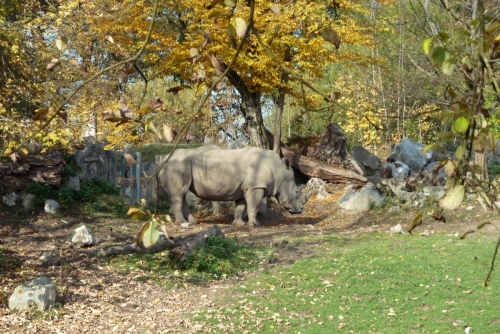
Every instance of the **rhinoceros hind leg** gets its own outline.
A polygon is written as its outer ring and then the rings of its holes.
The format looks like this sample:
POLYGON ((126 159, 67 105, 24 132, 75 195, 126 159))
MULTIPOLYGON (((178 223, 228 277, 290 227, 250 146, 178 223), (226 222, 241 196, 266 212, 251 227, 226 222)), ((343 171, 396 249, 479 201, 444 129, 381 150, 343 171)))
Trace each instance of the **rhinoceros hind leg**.
POLYGON ((237 226, 243 226, 246 224, 243 220, 243 215, 246 208, 246 202, 244 199, 240 199, 235 201, 234 218, 233 224, 237 226))
POLYGON ((188 217, 188 222, 193 225, 198 223, 196 219, 194 218, 192 214, 189 214, 188 217))
POLYGON ((184 195, 183 198, 182 207, 182 211, 184 219, 188 221, 191 224, 197 224, 197 221, 190 212, 189 209, 189 207, 186 199, 186 195, 184 195))

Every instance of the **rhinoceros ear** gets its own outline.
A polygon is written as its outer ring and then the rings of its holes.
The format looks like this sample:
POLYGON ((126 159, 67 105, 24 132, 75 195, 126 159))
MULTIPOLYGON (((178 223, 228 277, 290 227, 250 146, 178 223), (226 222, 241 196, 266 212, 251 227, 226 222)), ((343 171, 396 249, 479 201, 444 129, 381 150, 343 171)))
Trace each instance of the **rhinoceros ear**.
POLYGON ((291 165, 290 161, 286 158, 282 158, 282 161, 283 163, 286 167, 288 170, 291 166, 291 165))

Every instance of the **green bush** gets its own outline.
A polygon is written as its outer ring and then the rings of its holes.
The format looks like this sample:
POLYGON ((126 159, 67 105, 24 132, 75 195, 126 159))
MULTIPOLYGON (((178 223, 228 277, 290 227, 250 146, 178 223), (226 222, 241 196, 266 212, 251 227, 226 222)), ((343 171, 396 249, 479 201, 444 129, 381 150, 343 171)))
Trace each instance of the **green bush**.
POLYGON ((94 202, 99 195, 119 195, 119 189, 113 184, 107 181, 102 180, 98 179, 93 179, 89 180, 83 181, 80 187, 81 189, 80 191, 82 200, 85 202, 94 202))
POLYGON ((63 188, 56 189, 46 185, 34 184, 29 184, 25 190, 28 193, 35 195, 34 202, 35 206, 43 206, 46 199, 54 199, 60 204, 63 209, 67 209, 76 203, 80 202, 87 203, 93 203, 98 200, 99 196, 106 195, 112 195, 119 196, 119 191, 117 187, 111 183, 103 180, 95 179, 83 181, 80 187, 80 191, 76 191, 71 189, 63 188))
POLYGON ((490 178, 493 179, 497 176, 500 175, 500 164, 492 164, 488 166, 488 173, 490 178))
POLYGON ((2 268, 5 264, 7 261, 4 254, 2 249, 0 249, 0 268, 2 268))
POLYGON ((197 271, 217 276, 230 275, 235 273, 235 264, 240 261, 240 255, 247 254, 250 250, 249 248, 238 244, 237 240, 218 236, 208 236, 205 247, 196 250, 190 254, 183 264, 184 269, 197 271))

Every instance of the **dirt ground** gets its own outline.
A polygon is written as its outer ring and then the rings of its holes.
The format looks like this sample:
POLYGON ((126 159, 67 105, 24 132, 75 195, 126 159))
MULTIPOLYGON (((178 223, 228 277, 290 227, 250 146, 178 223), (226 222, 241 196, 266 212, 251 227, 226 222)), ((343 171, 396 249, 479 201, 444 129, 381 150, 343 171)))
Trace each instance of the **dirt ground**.
MULTIPOLYGON (((207 282, 200 285, 178 284, 168 291, 151 282, 142 282, 132 275, 123 274, 115 268, 105 265, 89 253, 114 245, 131 243, 141 224, 127 220, 68 213, 55 217, 43 213, 28 216, 21 220, 12 216, 12 212, 2 212, 0 207, 0 246, 8 260, 0 274, 0 333, 143 333, 192 333, 203 330, 202 325, 192 321, 192 314, 198 307, 212 307, 219 297, 230 292, 231 288, 253 273, 220 281, 207 282), (8 298, 16 286, 39 276, 49 276, 57 285, 57 307, 40 316, 29 312, 13 312, 8 309, 8 298), (91 229, 97 240, 97 245, 90 248, 72 248, 70 241, 71 232, 83 223, 91 229), (52 253, 56 258, 52 264, 43 263, 38 259, 46 252, 52 253)), ((228 217, 199 217, 199 224, 187 229, 174 225, 167 226, 168 235, 175 237, 199 232, 214 224, 218 224, 226 236, 237 236, 239 240, 283 248, 276 251, 276 258, 265 262, 262 266, 277 266, 290 264, 307 256, 310 251, 307 246, 293 242, 293 236, 336 233, 358 233, 387 232, 398 223, 407 229, 420 210, 403 207, 398 211, 386 207, 361 215, 350 215, 338 209, 336 203, 340 192, 325 200, 311 199, 302 214, 289 217, 274 213, 261 220, 262 225, 253 228, 232 226, 228 217), (283 240, 292 241, 284 246, 283 240)), ((424 231, 461 235, 486 220, 494 224, 479 232, 485 234, 498 235, 498 213, 484 212, 476 202, 466 202, 460 209, 453 212, 445 212, 446 222, 438 221, 432 218, 432 208, 424 209, 423 223, 412 232, 418 237, 424 231)))

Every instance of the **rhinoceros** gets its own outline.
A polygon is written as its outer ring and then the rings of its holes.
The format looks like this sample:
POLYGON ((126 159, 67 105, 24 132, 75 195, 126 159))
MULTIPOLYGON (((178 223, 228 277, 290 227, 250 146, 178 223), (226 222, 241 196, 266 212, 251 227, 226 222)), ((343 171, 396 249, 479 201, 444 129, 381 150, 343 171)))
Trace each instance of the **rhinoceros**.
POLYGON ((258 225, 257 216, 258 207, 264 198, 274 196, 282 206, 292 213, 301 213, 308 196, 301 193, 294 180, 294 173, 288 161, 282 159, 273 151, 252 147, 230 150, 208 147, 201 147, 194 149, 179 149, 174 152, 159 173, 159 181, 171 204, 171 212, 178 223, 196 223, 194 217, 190 214, 186 199, 186 192, 189 190, 197 196, 204 199, 214 201, 235 201, 234 219, 233 224, 244 225, 243 216, 246 209, 248 220, 248 225, 258 225))

